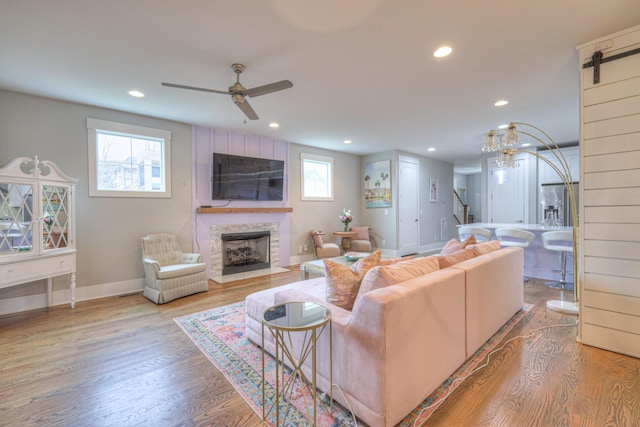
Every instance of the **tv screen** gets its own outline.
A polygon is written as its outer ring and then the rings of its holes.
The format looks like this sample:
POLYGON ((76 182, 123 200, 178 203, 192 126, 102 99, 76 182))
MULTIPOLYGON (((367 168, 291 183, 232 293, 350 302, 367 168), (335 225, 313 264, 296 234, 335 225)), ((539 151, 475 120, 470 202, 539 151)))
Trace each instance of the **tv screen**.
POLYGON ((212 184, 212 200, 250 200, 283 201, 284 161, 232 155, 217 153, 213 153, 212 184))

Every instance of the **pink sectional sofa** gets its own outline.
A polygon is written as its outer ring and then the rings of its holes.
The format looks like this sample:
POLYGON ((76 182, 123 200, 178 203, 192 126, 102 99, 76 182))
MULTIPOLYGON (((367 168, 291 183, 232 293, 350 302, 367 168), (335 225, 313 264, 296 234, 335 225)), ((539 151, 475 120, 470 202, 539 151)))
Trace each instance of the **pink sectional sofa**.
MULTIPOLYGON (((266 309, 276 304, 293 301, 317 302, 329 307, 332 313, 333 337, 333 383, 339 386, 356 416, 373 427, 395 425, 427 397, 508 320, 523 307, 523 248, 503 248, 400 283, 368 292, 357 299, 351 312, 326 302, 326 281, 325 277, 302 281, 252 294, 246 298, 246 336, 256 344, 261 343, 262 315, 266 309)), ((329 388, 329 357, 328 334, 323 334, 319 343, 317 372, 319 388, 326 392, 329 388)), ((265 334, 265 349, 273 354, 274 345, 269 334, 265 334)), ((343 395, 334 388, 333 397, 346 407, 343 395)))

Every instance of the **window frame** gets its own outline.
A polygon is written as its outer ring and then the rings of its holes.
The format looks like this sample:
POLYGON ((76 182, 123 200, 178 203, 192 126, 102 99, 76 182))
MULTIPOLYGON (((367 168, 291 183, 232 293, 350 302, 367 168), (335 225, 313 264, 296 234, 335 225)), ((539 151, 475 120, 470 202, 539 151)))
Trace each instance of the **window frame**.
POLYGON ((87 118, 88 140, 89 191, 89 197, 124 197, 147 198, 171 198, 171 132, 166 130, 152 128, 102 120, 97 119, 87 118), (164 166, 164 191, 134 190, 102 190, 98 189, 97 164, 97 148, 98 138, 97 136, 100 131, 113 134, 120 134, 124 136, 134 137, 138 137, 142 139, 148 139, 161 140, 162 150, 161 170, 160 174, 162 180, 162 166, 164 166))
POLYGON ((301 200, 306 201, 334 201, 334 159, 331 157, 312 154, 304 153, 300 153, 301 187, 301 200), (330 182, 328 186, 330 192, 329 196, 309 196, 305 195, 305 161, 310 161, 326 163, 329 167, 329 178, 330 182))

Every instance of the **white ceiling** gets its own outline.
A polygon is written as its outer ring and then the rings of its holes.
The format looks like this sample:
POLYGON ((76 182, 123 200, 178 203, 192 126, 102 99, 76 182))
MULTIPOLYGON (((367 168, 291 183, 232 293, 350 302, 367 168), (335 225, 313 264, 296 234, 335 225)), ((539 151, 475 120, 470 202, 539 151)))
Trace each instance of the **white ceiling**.
POLYGON ((393 0, 192 0, 170 1, 146 0, 56 0, 0 0, 0 88, 44 96, 358 154, 398 149, 455 163, 458 171, 477 164, 483 133, 505 122, 518 121, 530 122, 546 130, 559 143, 577 142, 579 135, 579 67, 576 46, 640 24, 640 0, 393 0), (286 79, 293 81, 293 88, 248 100, 261 119, 248 122, 229 96, 163 87, 161 81, 224 90, 236 80, 230 65, 238 61, 247 67, 240 81, 248 88, 286 79), (445 43, 454 49, 449 58, 435 59, 432 51, 445 43), (126 94, 133 88, 147 94, 139 100, 126 94), (511 101, 505 108, 492 106, 498 98, 511 101), (267 127, 272 120, 281 123, 279 130, 267 127))

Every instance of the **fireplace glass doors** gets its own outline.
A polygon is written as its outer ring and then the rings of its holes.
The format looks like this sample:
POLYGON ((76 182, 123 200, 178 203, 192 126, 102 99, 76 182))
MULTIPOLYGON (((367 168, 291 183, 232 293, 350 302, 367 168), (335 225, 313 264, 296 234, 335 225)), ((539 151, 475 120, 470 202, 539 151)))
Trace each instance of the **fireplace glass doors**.
POLYGON ((247 232, 222 234, 222 240, 223 262, 222 275, 234 274, 243 272, 263 269, 271 267, 270 260, 270 231, 259 231, 257 232, 247 232))

